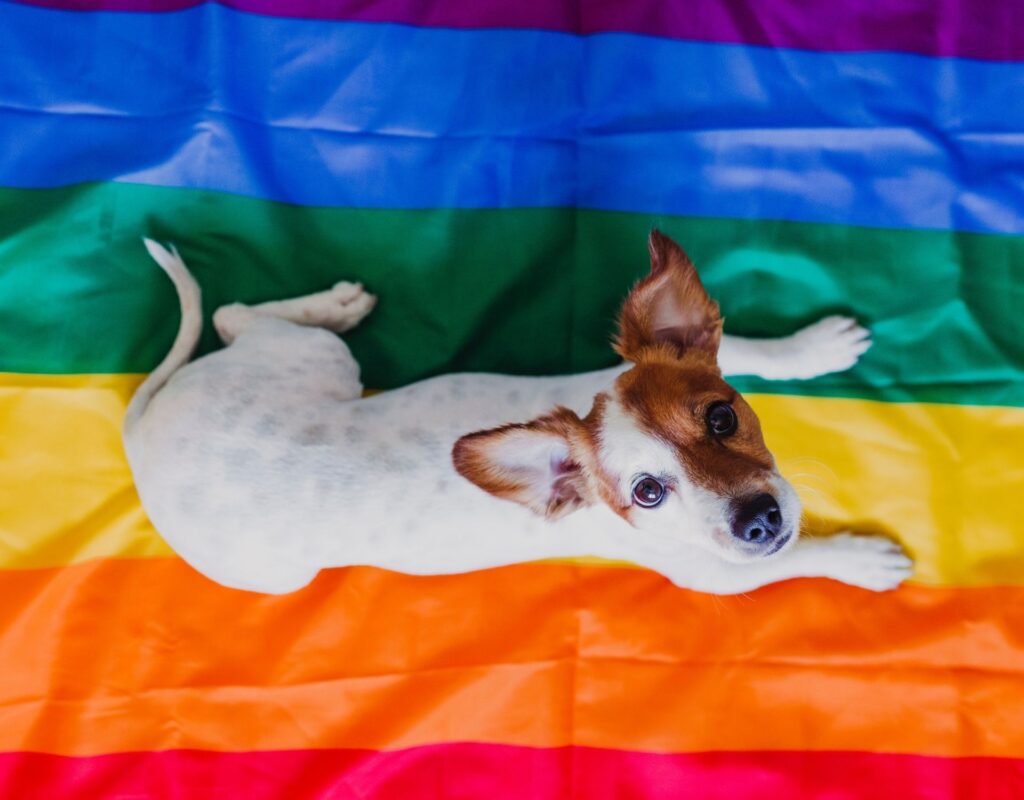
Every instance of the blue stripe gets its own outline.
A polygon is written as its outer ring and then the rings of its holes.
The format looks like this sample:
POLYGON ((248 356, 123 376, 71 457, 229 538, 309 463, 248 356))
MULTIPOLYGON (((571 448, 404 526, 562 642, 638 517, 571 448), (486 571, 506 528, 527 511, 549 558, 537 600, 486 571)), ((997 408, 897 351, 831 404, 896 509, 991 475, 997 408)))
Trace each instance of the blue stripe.
POLYGON ((577 205, 590 208, 687 215, 758 217, 898 227, 946 228, 1024 233, 1024 69, 1020 65, 892 54, 833 54, 675 41, 625 34, 582 37, 539 31, 460 31, 261 17, 210 4, 173 14, 66 13, 0 3, 0 185, 44 188, 98 179, 211 189, 309 205, 376 207, 492 207, 577 205))

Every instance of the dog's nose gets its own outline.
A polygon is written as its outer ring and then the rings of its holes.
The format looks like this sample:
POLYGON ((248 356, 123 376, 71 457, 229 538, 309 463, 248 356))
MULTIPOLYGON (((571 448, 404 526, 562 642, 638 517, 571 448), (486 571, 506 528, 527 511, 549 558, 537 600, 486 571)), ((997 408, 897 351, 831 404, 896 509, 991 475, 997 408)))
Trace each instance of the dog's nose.
POLYGON ((782 516, 776 500, 769 494, 763 493, 740 501, 732 522, 731 533, 740 541, 752 544, 767 544, 776 538, 782 526, 782 516))

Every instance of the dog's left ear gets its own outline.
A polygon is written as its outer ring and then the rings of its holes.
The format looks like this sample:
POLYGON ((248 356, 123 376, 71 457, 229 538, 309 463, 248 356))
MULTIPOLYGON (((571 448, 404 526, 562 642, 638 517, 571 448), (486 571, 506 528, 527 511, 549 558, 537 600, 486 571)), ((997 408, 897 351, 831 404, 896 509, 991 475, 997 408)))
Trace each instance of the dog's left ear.
POLYGON ((676 242, 655 229, 650 232, 648 244, 651 263, 651 273, 636 285, 627 298, 620 313, 618 334, 614 344, 615 350, 626 360, 635 362, 646 347, 669 346, 678 357, 688 353, 696 353, 712 360, 716 359, 722 332, 722 321, 717 304, 708 296, 690 259, 676 242))
POLYGON ((513 424, 465 435, 457 441, 453 449, 453 461, 456 469, 461 475, 492 495, 517 502, 550 519, 556 519, 592 502, 582 467, 572 456, 573 442, 585 434, 585 425, 573 411, 559 407, 552 413, 524 424, 513 424))

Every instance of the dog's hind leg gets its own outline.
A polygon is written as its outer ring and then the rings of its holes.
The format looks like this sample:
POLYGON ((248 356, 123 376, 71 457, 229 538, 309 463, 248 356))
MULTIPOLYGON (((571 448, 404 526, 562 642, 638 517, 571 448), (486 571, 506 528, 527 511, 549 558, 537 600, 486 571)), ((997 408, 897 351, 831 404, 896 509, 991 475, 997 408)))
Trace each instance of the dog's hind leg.
POLYGON ((359 366, 346 344, 326 331, 340 333, 354 328, 376 305, 376 297, 366 292, 360 284, 341 282, 326 291, 290 299, 253 305, 234 303, 218 308, 213 317, 214 326, 223 342, 230 346, 241 336, 239 358, 246 359, 257 353, 257 359, 270 364, 288 364, 293 371, 298 367, 299 373, 289 376, 289 386, 307 394, 326 390, 337 401, 360 398, 363 390, 359 366))
POLYGON ((751 339, 726 335, 722 337, 718 358, 720 367, 724 375, 754 375, 772 380, 807 379, 848 369, 854 365, 871 344, 869 332, 852 318, 831 315, 786 337, 763 339, 751 339))
POLYGON ((273 317, 309 327, 318 327, 340 333, 353 329, 376 305, 376 297, 366 292, 361 284, 348 282, 339 282, 330 290, 281 301, 273 301, 250 306, 238 303, 222 306, 215 313, 213 319, 214 325, 224 343, 229 344, 261 317, 273 317))

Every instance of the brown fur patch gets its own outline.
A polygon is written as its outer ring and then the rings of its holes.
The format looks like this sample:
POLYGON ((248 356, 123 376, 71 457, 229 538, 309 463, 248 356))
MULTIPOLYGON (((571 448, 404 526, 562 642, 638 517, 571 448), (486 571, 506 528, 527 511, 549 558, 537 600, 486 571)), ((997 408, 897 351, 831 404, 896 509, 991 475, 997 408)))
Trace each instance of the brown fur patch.
POLYGON ((620 376, 616 387, 623 406, 645 432, 655 435, 673 447, 692 481, 721 496, 737 496, 764 489, 774 461, 763 440, 758 418, 741 396, 722 379, 716 360, 722 332, 722 321, 717 304, 709 298, 689 257, 672 239, 653 229, 648 242, 652 272, 635 286, 622 307, 615 350, 637 366, 620 376), (710 436, 704 416, 712 402, 729 401, 738 418, 737 433, 725 438, 710 436))
POLYGON ((688 352, 700 353, 713 363, 721 339, 722 323, 718 305, 708 296, 690 259, 678 244, 655 229, 651 232, 648 243, 652 272, 633 288, 623 305, 619 318, 619 330, 614 343, 615 350, 628 361, 638 361, 643 351, 658 347, 667 348, 678 357, 688 352))
POLYGON ((603 393, 596 395, 593 408, 584 421, 587 432, 585 471, 593 498, 602 500, 615 513, 629 521, 632 508, 629 502, 623 505, 616 480, 602 465, 598 456, 601 440, 601 432, 609 396, 603 393))
POLYGON ((701 358, 689 357, 672 361, 656 357, 642 359, 636 367, 620 376, 616 385, 623 406, 636 420, 641 429, 672 446, 693 482, 721 496, 736 497, 767 490, 767 480, 774 466, 774 461, 764 442, 758 418, 742 396, 723 380, 718 369, 701 358), (729 437, 714 437, 708 431, 705 419, 706 410, 718 400, 730 403, 738 419, 737 431, 729 437))

